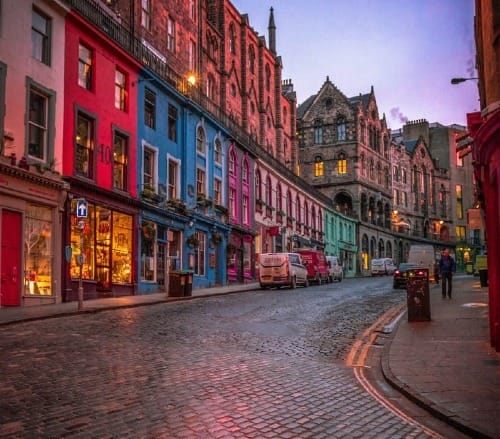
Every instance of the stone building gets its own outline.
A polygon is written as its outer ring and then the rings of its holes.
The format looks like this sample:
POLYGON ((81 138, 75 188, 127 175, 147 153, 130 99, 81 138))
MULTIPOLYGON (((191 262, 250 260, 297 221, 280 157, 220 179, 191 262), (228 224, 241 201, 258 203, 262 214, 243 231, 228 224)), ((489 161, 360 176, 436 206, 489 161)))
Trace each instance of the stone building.
POLYGON ((391 137, 384 116, 380 117, 373 87, 368 94, 348 98, 327 78, 318 93, 310 97, 297 108, 297 128, 299 148, 300 175, 310 184, 328 196, 332 201, 336 210, 359 220, 359 226, 357 231, 358 259, 361 274, 369 274, 370 260, 373 258, 394 256, 392 233, 392 197, 390 151, 391 137))

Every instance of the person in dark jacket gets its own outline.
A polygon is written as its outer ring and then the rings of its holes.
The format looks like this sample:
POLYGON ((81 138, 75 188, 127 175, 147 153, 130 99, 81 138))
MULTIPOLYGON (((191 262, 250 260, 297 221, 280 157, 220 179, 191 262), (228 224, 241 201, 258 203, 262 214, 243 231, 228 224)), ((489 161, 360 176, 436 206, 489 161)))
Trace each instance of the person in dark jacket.
POLYGON ((446 298, 446 292, 449 299, 451 299, 452 291, 452 279, 453 275, 456 271, 456 265, 455 261, 447 249, 442 254, 441 258, 439 262, 439 271, 442 283, 442 295, 443 299, 446 298))

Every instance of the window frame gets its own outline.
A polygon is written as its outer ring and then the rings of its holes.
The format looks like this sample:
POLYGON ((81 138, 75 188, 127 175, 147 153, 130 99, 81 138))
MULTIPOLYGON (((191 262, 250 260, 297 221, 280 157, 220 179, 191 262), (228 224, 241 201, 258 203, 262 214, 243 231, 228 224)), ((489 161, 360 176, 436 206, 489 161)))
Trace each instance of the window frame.
POLYGON ((145 88, 144 97, 144 124, 148 127, 154 130, 156 126, 156 93, 149 88, 145 88))
POLYGON ((78 50, 78 85, 83 88, 89 91, 93 91, 94 63, 94 49, 83 43, 79 41, 78 50), (82 50, 86 50, 88 56, 86 60, 82 56, 82 50))
POLYGON ((95 116, 77 108, 75 122, 75 157, 73 171, 76 176, 82 177, 93 180, 95 173, 95 151, 96 129, 97 121, 95 116), (80 146, 87 154, 86 162, 88 167, 87 172, 83 171, 82 172, 78 171, 77 166, 78 149, 80 146), (87 139, 85 143, 78 143, 78 139, 81 138, 79 119, 84 119, 87 123, 87 130, 86 128, 87 139))
POLYGON ((129 188, 128 173, 128 156, 130 145, 130 137, 121 131, 115 129, 113 132, 113 183, 113 189, 119 190, 124 192, 128 192, 129 188), (116 150, 117 143, 116 142, 117 138, 121 139, 122 151, 121 158, 120 160, 120 156, 116 150), (121 170, 121 184, 119 185, 116 184, 116 177, 115 170, 121 170))
POLYGON ((115 108, 124 112, 128 111, 127 110, 127 74, 122 70, 117 67, 115 69, 115 108), (120 79, 116 76, 121 75, 120 79))
POLYGON ((46 14, 36 7, 32 7, 32 24, 31 28, 32 50, 32 57, 49 67, 51 65, 52 33, 52 19, 46 14), (44 20, 45 28, 44 30, 37 28, 34 18, 35 13, 40 19, 44 20), (39 41, 36 41, 38 36, 40 37, 39 41), (38 52, 40 53, 38 57, 38 52))

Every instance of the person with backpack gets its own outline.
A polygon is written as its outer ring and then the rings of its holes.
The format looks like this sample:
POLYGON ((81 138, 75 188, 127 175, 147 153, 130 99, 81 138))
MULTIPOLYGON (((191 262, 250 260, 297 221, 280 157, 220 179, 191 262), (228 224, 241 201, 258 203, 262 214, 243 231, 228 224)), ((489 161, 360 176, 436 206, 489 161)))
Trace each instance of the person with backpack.
POLYGON ((453 275, 456 271, 456 265, 455 261, 448 250, 445 250, 442 254, 441 258, 439 262, 439 271, 442 282, 442 298, 445 299, 447 294, 449 299, 451 299, 452 291, 452 279, 453 275))

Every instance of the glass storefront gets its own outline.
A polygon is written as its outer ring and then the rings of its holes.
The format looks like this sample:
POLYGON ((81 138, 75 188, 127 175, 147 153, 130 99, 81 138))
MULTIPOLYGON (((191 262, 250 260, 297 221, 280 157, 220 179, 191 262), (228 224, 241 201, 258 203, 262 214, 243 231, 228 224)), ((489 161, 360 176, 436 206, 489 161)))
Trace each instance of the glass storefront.
POLYGON ((47 207, 34 204, 28 204, 26 209, 24 231, 24 269, 25 273, 24 282, 24 295, 53 295, 52 286, 52 262, 53 258, 52 231, 52 209, 47 207))
MULTIPOLYGON (((131 215, 111 210, 105 207, 88 203, 88 218, 78 218, 75 213, 71 215, 71 237, 72 257, 70 265, 70 275, 73 280, 80 279, 80 269, 82 279, 97 281, 97 290, 110 290, 111 283, 124 284, 132 283, 133 218, 131 215), (79 265, 79 258, 83 265, 79 265)), ((76 200, 73 200, 71 212, 76 212, 76 200)))

